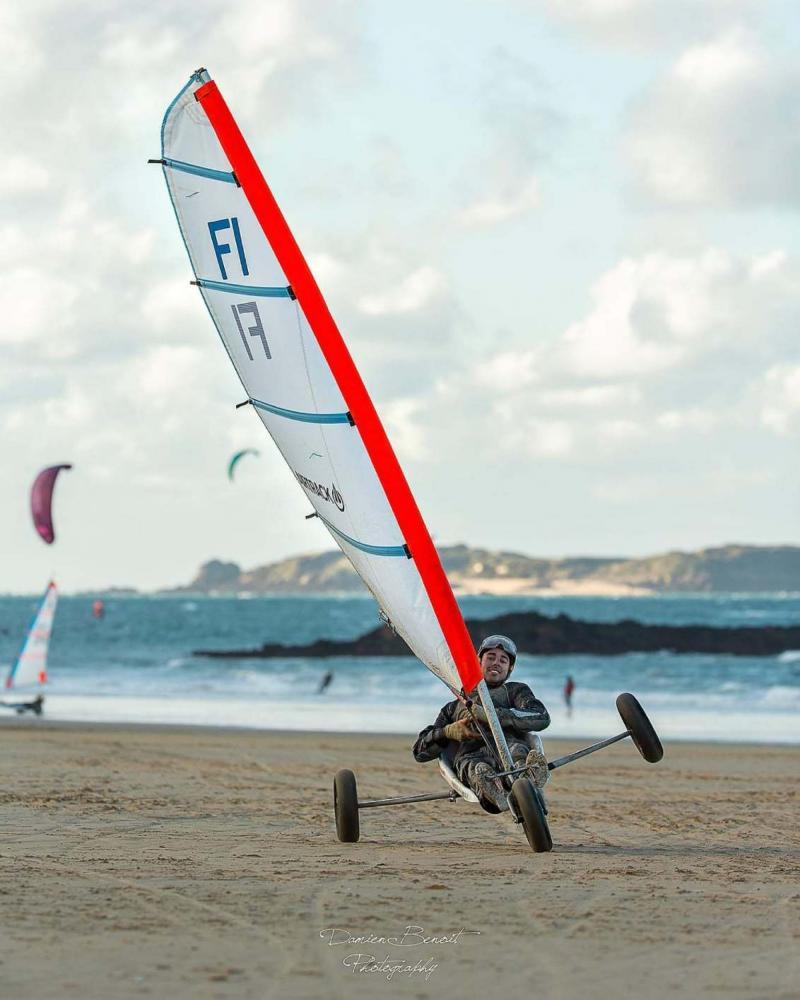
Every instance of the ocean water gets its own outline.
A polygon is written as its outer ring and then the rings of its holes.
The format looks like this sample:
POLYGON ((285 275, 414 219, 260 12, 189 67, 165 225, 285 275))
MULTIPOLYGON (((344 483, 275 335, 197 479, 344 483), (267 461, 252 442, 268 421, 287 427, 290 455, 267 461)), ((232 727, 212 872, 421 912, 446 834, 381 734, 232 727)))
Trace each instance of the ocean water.
MULTIPOLYGON (((255 647, 266 641, 302 644, 320 637, 352 638, 378 624, 376 604, 370 597, 289 596, 233 598, 119 596, 107 598, 105 618, 93 619, 90 598, 64 596, 59 603, 50 651, 46 715, 58 719, 230 725, 260 728, 413 732, 432 721, 450 694, 443 684, 412 658, 353 658, 273 660, 213 660, 191 657, 193 648, 255 647), (323 696, 316 692, 325 670, 334 671, 334 680, 323 696)), ((520 656, 513 679, 528 682, 552 712, 553 724, 545 735, 603 737, 621 731, 613 700, 621 690, 636 693, 664 738, 800 743, 800 650, 765 658, 706 655, 635 654, 613 657, 580 656, 540 657, 520 656), (572 713, 568 715, 560 693, 567 673, 577 682, 572 713)), ((598 621, 632 618, 646 623, 736 625, 796 624, 800 619, 800 594, 778 595, 678 595, 631 598, 563 597, 467 597, 460 602, 467 617, 484 618, 511 611, 532 610, 598 621)), ((37 601, 31 597, 0 597, 0 664, 10 665, 37 601)))

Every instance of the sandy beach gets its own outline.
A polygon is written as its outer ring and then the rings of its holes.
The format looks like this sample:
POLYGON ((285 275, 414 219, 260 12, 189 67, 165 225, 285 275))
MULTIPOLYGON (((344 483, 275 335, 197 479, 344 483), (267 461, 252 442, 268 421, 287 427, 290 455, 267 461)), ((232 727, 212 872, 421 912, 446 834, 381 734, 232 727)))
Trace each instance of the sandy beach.
POLYGON ((623 597, 655 595, 657 592, 651 589, 595 578, 583 580, 562 579, 553 581, 551 585, 546 587, 533 585, 529 578, 495 577, 491 578, 473 577, 452 577, 451 582, 454 592, 460 596, 466 595, 560 597, 571 596, 594 597, 623 597))
MULTIPOLYGON (((347 765, 357 773, 362 798, 442 790, 434 765, 415 765, 405 737, 61 724, 8 719, 0 728, 2 848, 0 995, 10 998, 90 997, 458 997, 496 991, 541 997, 796 997, 800 980, 797 785, 800 751, 788 748, 671 744, 660 765, 646 765, 628 742, 554 773, 549 789, 554 852, 532 855, 520 828, 459 801, 364 811, 360 844, 340 845, 334 835, 330 787, 334 770, 347 765)), ((546 744, 551 758, 572 746, 552 740, 546 744)))

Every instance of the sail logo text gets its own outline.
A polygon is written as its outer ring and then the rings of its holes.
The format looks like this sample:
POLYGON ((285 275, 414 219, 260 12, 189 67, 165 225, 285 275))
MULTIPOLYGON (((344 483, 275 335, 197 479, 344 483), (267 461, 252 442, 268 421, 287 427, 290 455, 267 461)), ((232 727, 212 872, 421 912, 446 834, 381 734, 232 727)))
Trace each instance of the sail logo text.
POLYGON ((226 230, 231 229, 237 250, 242 276, 249 277, 249 272, 237 216, 229 219, 221 219, 208 222, 208 228, 213 249, 220 271, 223 280, 229 280, 223 259, 224 255, 231 254, 231 248, 229 243, 218 240, 218 234, 226 230))
POLYGON ((340 511, 344 511, 345 507, 344 498, 333 483, 330 488, 311 480, 294 470, 293 471, 298 481, 305 489, 337 507, 340 511))

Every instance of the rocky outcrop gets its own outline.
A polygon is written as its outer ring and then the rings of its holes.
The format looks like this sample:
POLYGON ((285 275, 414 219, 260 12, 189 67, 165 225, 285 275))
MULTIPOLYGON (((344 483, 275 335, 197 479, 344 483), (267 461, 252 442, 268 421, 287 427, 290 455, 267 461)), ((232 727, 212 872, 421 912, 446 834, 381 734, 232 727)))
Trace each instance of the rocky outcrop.
MULTIPOLYGON (((628 619, 612 623, 597 623, 578 620, 562 614, 552 618, 533 612, 508 614, 487 620, 467 620, 467 626, 475 645, 487 634, 498 633, 513 636, 521 652, 534 655, 587 654, 608 656, 636 652, 654 652, 664 650, 680 653, 725 654, 747 656, 768 656, 792 649, 800 649, 800 627, 773 626, 724 628, 701 625, 678 626, 648 625, 628 619)), ((356 656, 410 656, 406 643, 384 625, 352 641, 318 640, 308 645, 292 646, 265 644, 255 649, 223 650, 197 650, 194 656, 231 658, 270 658, 356 656)))

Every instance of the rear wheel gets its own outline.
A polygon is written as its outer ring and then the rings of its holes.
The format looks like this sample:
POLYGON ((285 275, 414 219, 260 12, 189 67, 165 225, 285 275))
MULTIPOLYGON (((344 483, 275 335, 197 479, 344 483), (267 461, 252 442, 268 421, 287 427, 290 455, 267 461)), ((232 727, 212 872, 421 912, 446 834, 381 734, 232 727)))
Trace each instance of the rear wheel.
POLYGON ((351 770, 343 769, 337 772, 334 779, 334 806, 337 837, 342 842, 357 842, 360 837, 358 799, 355 775, 351 770))
POLYGON ((616 705, 623 722, 639 752, 644 759, 652 764, 661 760, 663 756, 663 748, 659 738, 647 715, 636 698, 631 693, 621 693, 616 700, 616 705))
POLYGON ((527 839, 532 850, 537 853, 552 851, 552 840, 546 818, 536 789, 528 778, 521 777, 514 782, 511 792, 522 820, 527 839))

